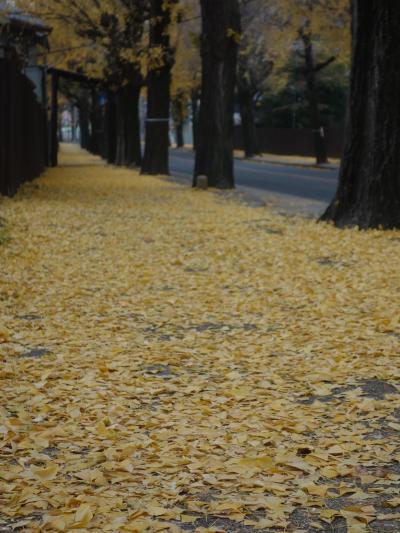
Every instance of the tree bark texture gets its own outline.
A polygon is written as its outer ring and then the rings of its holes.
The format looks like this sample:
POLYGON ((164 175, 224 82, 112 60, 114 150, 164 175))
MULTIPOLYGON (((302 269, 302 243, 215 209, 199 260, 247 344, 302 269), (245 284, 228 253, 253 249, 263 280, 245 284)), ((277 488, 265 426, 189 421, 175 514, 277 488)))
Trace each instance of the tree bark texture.
POLYGON ((233 152, 233 129, 234 95, 236 80, 236 72, 238 49, 238 36, 240 32, 240 16, 238 0, 201 0, 202 22, 201 54, 202 62, 202 80, 200 113, 193 185, 196 186, 198 175, 206 175, 210 186, 221 188, 234 188, 233 152))
POLYGON ((313 45, 310 38, 307 34, 302 34, 302 38, 304 46, 304 53, 305 67, 304 72, 307 91, 307 98, 309 103, 310 109, 312 126, 314 131, 314 143, 316 160, 317 164, 322 164, 327 163, 327 153, 326 142, 322 125, 317 92, 316 79, 316 67, 314 57, 313 45))
POLYGON ((171 17, 170 7, 162 0, 151 0, 150 48, 162 48, 162 65, 149 69, 147 80, 147 112, 145 142, 145 150, 142 168, 142 174, 169 174, 168 152, 169 142, 170 89, 171 77, 171 72, 174 60, 174 52, 170 45, 169 28, 171 17))
POLYGON ((357 226, 362 229, 369 228, 400 228, 400 53, 399 38, 400 16, 400 3, 378 0, 354 0, 352 4, 353 24, 353 38, 351 83, 344 153, 341 166, 338 189, 335 197, 321 219, 333 221, 337 226, 357 226))
POLYGON ((241 125, 245 157, 250 158, 261 153, 258 146, 257 134, 255 122, 253 96, 254 96, 245 72, 239 68, 238 81, 237 85, 238 87, 238 96, 241 119, 241 125))

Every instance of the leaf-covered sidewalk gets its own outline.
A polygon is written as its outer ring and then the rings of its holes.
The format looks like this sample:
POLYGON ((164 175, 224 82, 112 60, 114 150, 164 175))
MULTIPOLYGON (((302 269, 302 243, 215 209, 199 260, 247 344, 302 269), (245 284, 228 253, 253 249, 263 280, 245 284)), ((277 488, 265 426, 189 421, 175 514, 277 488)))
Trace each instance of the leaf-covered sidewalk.
POLYGON ((63 165, 23 189, 15 198, 0 200, 0 214, 6 218, 10 240, 0 245, 0 395, 0 531, 71 531, 75 530, 148 532, 167 531, 347 531, 400 531, 400 488, 399 233, 340 231, 311 221, 281 217, 264 208, 252 208, 236 201, 235 196, 196 191, 158 178, 143 177, 130 170, 106 167, 93 157, 69 148, 63 155, 63 165))

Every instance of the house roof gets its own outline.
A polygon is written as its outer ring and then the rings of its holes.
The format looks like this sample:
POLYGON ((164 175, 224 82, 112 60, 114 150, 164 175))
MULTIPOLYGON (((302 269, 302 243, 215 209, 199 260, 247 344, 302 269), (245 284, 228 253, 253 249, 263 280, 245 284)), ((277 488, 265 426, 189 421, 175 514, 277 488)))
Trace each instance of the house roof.
POLYGON ((51 32, 52 28, 40 19, 32 15, 24 13, 18 9, 6 0, 0 0, 0 26, 6 26, 34 33, 47 34, 51 32))

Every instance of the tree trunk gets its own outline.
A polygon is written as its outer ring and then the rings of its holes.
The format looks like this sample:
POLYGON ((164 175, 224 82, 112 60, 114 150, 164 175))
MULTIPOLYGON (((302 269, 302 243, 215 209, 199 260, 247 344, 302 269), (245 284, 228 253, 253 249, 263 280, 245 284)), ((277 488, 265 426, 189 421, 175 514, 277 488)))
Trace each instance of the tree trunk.
POLYGON ((305 76, 307 91, 307 96, 310 108, 312 126, 314 133, 314 141, 316 160, 317 164, 322 164, 327 163, 327 152, 325 136, 321 121, 321 117, 318 100, 316 85, 316 68, 314 60, 313 46, 310 37, 306 34, 301 34, 304 46, 305 70, 305 76))
POLYGON ((139 107, 140 86, 131 84, 128 84, 118 90, 116 94, 116 155, 115 164, 129 167, 140 166, 141 162, 141 151, 140 132, 139 107))
POLYGON ((61 118, 58 123, 58 139, 60 143, 63 143, 64 141, 62 127, 62 125, 61 118))
POLYGON ((181 148, 184 147, 184 137, 183 132, 184 126, 183 121, 180 121, 175 124, 176 136, 176 144, 177 148, 181 148))
POLYGON ((147 96, 148 94, 144 158, 142 168, 142 174, 169 174, 168 150, 169 144, 170 82, 173 63, 173 51, 170 45, 169 28, 171 17, 171 7, 162 0, 151 0, 150 48, 161 48, 163 52, 163 63, 161 67, 150 69, 148 73, 147 84, 147 96))
POLYGON ((115 164, 119 166, 124 166, 125 164, 126 143, 125 122, 126 117, 125 116, 126 109, 125 100, 125 93, 124 88, 119 88, 115 96, 116 129, 116 151, 115 164))
POLYGON ((89 130, 89 116, 88 107, 86 102, 79 102, 79 114, 80 136, 80 140, 81 148, 88 149, 89 145, 89 139, 90 135, 89 130))
POLYGON ((99 155, 101 151, 100 149, 101 123, 102 122, 101 115, 101 109, 99 100, 99 96, 98 92, 94 89, 92 89, 91 96, 90 121, 91 127, 91 131, 89 147, 90 152, 94 154, 99 155))
POLYGON ((71 119, 71 142, 74 143, 76 142, 76 116, 75 111, 76 109, 73 105, 70 109, 71 119))
POLYGON ((105 118, 105 126, 106 148, 106 159, 109 164, 115 164, 116 158, 116 139, 117 135, 116 130, 116 96, 112 91, 108 91, 107 98, 105 118))
POLYGON ((140 130, 139 105, 140 92, 141 88, 139 85, 128 85, 125 87, 126 95, 126 126, 125 133, 126 137, 125 146, 126 150, 125 157, 125 164, 130 167, 139 167, 142 162, 140 130))
POLYGON ((198 103, 199 95, 197 90, 192 92, 191 97, 192 119, 192 128, 193 144, 193 148, 195 151, 197 146, 198 128, 198 103))
POLYGON ((185 120, 185 107, 186 101, 184 92, 178 92, 172 103, 172 115, 173 119, 176 138, 176 144, 177 148, 182 148, 184 145, 184 137, 183 133, 185 120))
POLYGON ((58 150, 59 146, 58 135, 58 100, 59 80, 57 72, 53 72, 51 78, 51 115, 50 138, 51 139, 50 146, 50 166, 55 167, 58 165, 58 150))
POLYGON ((238 86, 238 97, 240 109, 242 133, 245 157, 250 158, 261 153, 258 146, 257 134, 255 122, 253 99, 253 93, 246 77, 246 73, 239 69, 238 86))
POLYGON ((337 226, 357 226, 361 228, 400 228, 400 49, 398 41, 398 33, 400 25, 400 4, 396 2, 353 0, 353 45, 350 95, 344 154, 341 166, 338 189, 335 197, 321 219, 334 221, 337 226))
POLYGON ((202 83, 197 146, 193 185, 196 186, 198 175, 207 175, 209 185, 220 188, 234 188, 233 149, 233 131, 234 95, 236 80, 236 70, 238 47, 238 38, 240 31, 240 17, 238 0, 201 0, 202 20, 202 39, 201 46, 202 68, 202 83))
POLYGON ((108 151, 107 148, 107 107, 105 97, 103 94, 101 109, 101 113, 100 118, 101 119, 100 126, 101 129, 99 139, 99 154, 102 159, 106 160, 108 151))

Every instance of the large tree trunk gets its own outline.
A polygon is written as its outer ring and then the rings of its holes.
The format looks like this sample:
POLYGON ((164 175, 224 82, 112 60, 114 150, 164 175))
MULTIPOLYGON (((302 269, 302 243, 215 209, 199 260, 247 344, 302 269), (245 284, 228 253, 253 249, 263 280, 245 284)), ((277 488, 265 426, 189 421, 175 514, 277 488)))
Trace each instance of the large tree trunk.
POLYGON ((129 167, 140 166, 141 162, 140 126, 138 105, 139 107, 140 86, 131 84, 128 84, 118 90, 115 96, 116 130, 116 151, 115 164, 129 167))
POLYGON ((241 125, 243 141, 245 157, 250 158, 256 155, 260 154, 257 137, 254 112, 253 93, 245 72, 239 68, 238 83, 238 97, 240 109, 241 121, 241 125))
POLYGON ((169 174, 168 150, 169 144, 170 85, 171 79, 171 71, 173 64, 173 51, 170 45, 169 28, 171 17, 170 7, 162 0, 151 0, 150 44, 150 48, 161 48, 163 52, 163 63, 161 67, 150 69, 148 73, 147 88, 148 97, 145 142, 145 150, 142 168, 142 174, 169 174))
POLYGON ((238 38, 240 31, 240 17, 238 0, 201 0, 202 18, 202 40, 201 45, 202 67, 202 83, 198 135, 193 186, 197 184, 197 175, 207 175, 209 185, 220 188, 234 188, 233 149, 233 128, 234 94, 236 79, 236 70, 238 46, 238 38))
POLYGON ((334 221, 337 226, 358 226, 362 228, 400 228, 400 49, 399 45, 400 3, 377 0, 354 0, 352 5, 353 17, 353 45, 350 95, 344 154, 341 166, 338 189, 335 197, 321 219, 334 221))
POLYGON ((316 68, 314 60, 313 46, 310 37, 306 34, 301 34, 304 46, 305 70, 305 76, 307 91, 307 97, 310 109, 312 126, 314 133, 314 143, 316 160, 317 164, 322 164, 327 163, 327 152, 325 136, 321 121, 321 116, 319 106, 316 83, 316 68))

